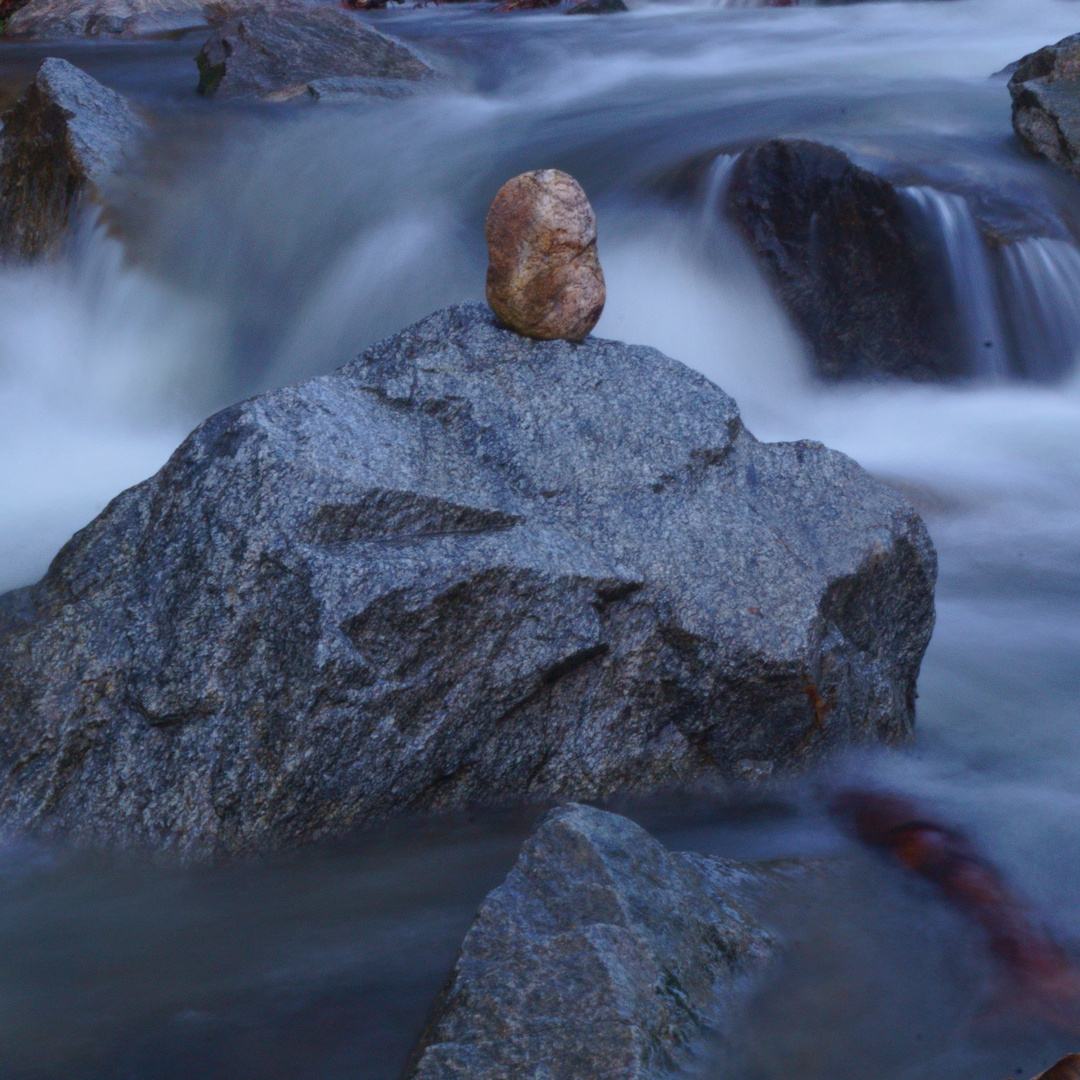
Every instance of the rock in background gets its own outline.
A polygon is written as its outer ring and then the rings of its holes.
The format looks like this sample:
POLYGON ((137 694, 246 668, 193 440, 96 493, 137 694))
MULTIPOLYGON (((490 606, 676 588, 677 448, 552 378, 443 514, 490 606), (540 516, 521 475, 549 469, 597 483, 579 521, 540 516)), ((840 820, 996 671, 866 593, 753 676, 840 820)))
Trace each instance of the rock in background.
POLYGON ((1012 122, 1018 138, 1029 152, 1044 157, 1080 179, 1080 33, 1026 56, 1014 66, 1008 86, 1012 99, 1012 122))
POLYGON ((218 27, 196 57, 200 75, 199 93, 221 97, 285 98, 309 92, 309 84, 335 79, 398 80, 405 85, 429 78, 436 73, 405 44, 368 26, 357 16, 336 8, 305 9, 283 3, 244 14, 218 27))
POLYGON ((236 7, 237 0, 214 0, 213 4, 205 0, 29 0, 6 24, 5 33, 10 36, 30 37, 107 36, 134 36, 180 30, 207 24, 208 8, 220 9, 231 4, 236 7))
POLYGON ((810 762, 834 746, 906 737, 913 722, 916 675, 933 626, 934 553, 921 520, 901 496, 817 443, 761 444, 743 428, 735 402, 702 376, 653 350, 609 341, 538 342, 499 328, 485 305, 450 307, 387 340, 336 373, 238 404, 203 423, 155 477, 123 494, 63 549, 42 583, 4 606, 19 617, 0 646, 0 815, 7 824, 93 843, 157 845, 195 856, 267 849, 413 812, 648 790, 810 762))
POLYGON ((418 1049, 408 1080, 508 1080, 541 1076, 556 1080, 659 1080, 672 1075, 706 1036, 718 1036, 775 946, 765 931, 744 914, 734 901, 744 869, 725 860, 668 852, 637 825, 620 816, 571 804, 551 812, 532 834, 505 883, 488 895, 466 937, 449 984, 418 1049))
POLYGON ((32 259, 56 249, 82 206, 101 197, 101 188, 115 173, 132 163, 145 124, 125 99, 63 59, 47 58, 21 99, 3 116, 2 159, 0 166, 0 252, 6 257, 32 259))
POLYGON ((854 165, 841 151, 817 143, 795 140, 772 140, 744 151, 735 163, 726 194, 725 211, 758 258, 795 323, 810 345, 819 373, 829 379, 894 377, 918 380, 944 379, 965 374, 965 358, 948 346, 909 224, 897 190, 887 181, 854 165))

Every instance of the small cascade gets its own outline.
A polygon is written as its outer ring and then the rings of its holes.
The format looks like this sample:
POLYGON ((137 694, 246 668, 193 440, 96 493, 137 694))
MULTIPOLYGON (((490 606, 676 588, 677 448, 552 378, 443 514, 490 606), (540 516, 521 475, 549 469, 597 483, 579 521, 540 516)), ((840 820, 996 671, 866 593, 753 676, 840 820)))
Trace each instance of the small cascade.
POLYGON ((703 203, 704 213, 707 219, 721 212, 721 204, 726 194, 733 169, 740 155, 720 153, 716 156, 709 166, 704 179, 703 190, 703 203))
POLYGON ((1037 381, 1054 381, 1070 371, 1080 357, 1080 250, 1068 240, 1033 237, 1002 247, 999 257, 1000 278, 1013 340, 1018 374, 1037 381))
POLYGON ((958 315, 968 347, 972 374, 986 378, 1002 378, 1010 368, 1006 336, 1000 315, 999 300, 991 261, 984 242, 965 198, 959 195, 942 192, 930 187, 915 186, 902 189, 940 244, 948 269, 958 315))

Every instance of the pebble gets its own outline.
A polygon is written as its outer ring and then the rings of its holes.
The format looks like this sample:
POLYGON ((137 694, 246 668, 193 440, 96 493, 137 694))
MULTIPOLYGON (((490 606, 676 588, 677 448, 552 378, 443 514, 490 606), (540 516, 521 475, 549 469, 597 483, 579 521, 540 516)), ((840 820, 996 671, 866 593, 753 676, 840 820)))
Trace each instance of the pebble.
POLYGON ((591 332, 603 310, 606 293, 596 245, 596 217, 583 189, 573 177, 555 168, 523 173, 504 183, 490 207, 485 228, 490 260, 487 276, 487 299, 493 311, 504 324, 523 335, 539 339, 581 341, 591 332))

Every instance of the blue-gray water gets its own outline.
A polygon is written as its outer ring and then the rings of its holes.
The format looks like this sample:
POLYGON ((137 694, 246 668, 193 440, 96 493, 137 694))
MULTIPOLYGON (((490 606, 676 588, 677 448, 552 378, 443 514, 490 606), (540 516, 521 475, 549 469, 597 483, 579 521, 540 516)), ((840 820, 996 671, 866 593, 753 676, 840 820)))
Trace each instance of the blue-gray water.
MULTIPOLYGON (((921 675, 917 740, 909 750, 847 763, 852 773, 885 778, 968 830, 1064 939, 1080 940, 1080 375, 1045 381, 1080 338, 1079 196, 1068 180, 1022 155, 1012 138, 1005 81, 988 77, 1022 54, 1080 29, 1075 0, 932 1, 762 10, 648 3, 622 18, 499 17, 466 7, 383 13, 372 20, 414 41, 454 75, 451 90, 412 101, 337 107, 229 108, 193 97, 195 36, 155 43, 0 47, 0 87, 15 91, 42 55, 59 52, 155 111, 157 132, 143 171, 116 191, 117 214, 85 235, 64 266, 0 273, 0 590, 36 579, 62 542, 120 490, 154 471, 194 423, 216 407, 274 384, 332 368, 369 342, 445 303, 483 295, 483 212, 501 181, 528 167, 561 166, 580 178, 597 207, 609 303, 597 333, 654 345, 706 373, 738 398, 749 426, 762 439, 820 438, 906 490, 924 511, 941 557, 937 628, 921 675), (969 288, 964 308, 979 333, 996 318, 956 197, 991 191, 1055 226, 1005 259, 1017 308, 1030 314, 1024 368, 1043 382, 994 378, 1005 362, 963 387, 822 388, 811 381, 802 346, 746 256, 706 206, 666 203, 657 180, 690 155, 779 134, 828 140, 922 195, 919 206, 942 223, 942 287, 969 288)), ((507 871, 529 816, 406 828, 268 865, 194 873, 13 846, 0 857, 0 1076, 107 1080, 395 1078, 479 899, 507 871)), ((745 1051, 714 1070, 738 1080, 783 1076, 996 1079, 1034 1074, 1055 1052, 1080 1048, 1038 1029, 1012 1030, 985 1015, 990 974, 976 936, 933 896, 869 857, 854 856, 842 878, 774 918, 791 944, 791 957, 749 1017, 745 1051)), ((749 858, 848 851, 801 793, 786 806, 669 807, 644 817, 671 842, 749 858)))

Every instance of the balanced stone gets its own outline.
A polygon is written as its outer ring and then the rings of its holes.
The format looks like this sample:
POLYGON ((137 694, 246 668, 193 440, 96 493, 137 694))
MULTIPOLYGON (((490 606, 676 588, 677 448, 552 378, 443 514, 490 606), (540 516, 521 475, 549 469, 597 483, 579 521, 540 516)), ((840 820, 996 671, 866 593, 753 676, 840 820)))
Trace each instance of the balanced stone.
POLYGON ((1034 1080, 1080 1080, 1080 1054, 1069 1054, 1057 1062, 1047 1070, 1039 1074, 1034 1080))
POLYGON ((490 261, 487 277, 487 299, 494 313, 511 329, 533 338, 578 341, 586 337, 599 320, 605 301, 605 286, 596 246, 596 217, 581 186, 569 175, 553 168, 524 173, 506 182, 497 194, 488 213, 485 228, 490 261))

